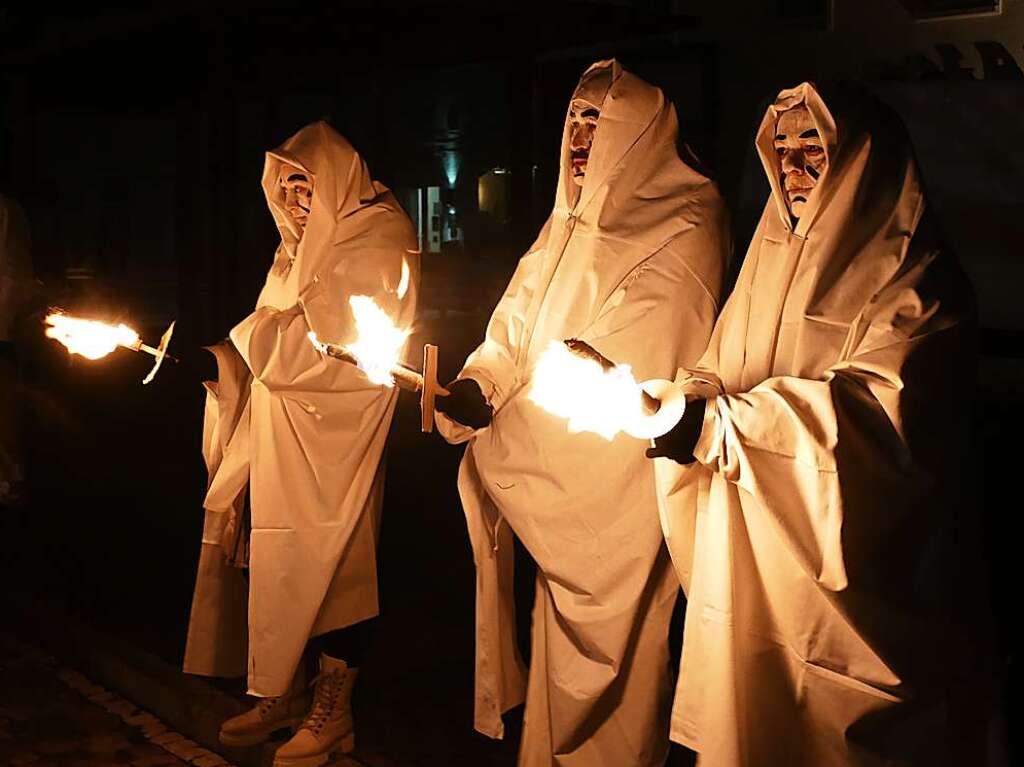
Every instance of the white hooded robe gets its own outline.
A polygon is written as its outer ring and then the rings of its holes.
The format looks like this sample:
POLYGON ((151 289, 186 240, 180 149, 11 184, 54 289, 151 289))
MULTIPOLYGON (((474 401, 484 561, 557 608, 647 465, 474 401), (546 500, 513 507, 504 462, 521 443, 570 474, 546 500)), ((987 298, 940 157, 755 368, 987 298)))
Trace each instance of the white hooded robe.
POLYGON ((365 164, 352 147, 324 122, 315 123, 302 130, 267 156, 262 187, 283 239, 254 312, 231 331, 231 347, 217 349, 220 380, 210 388, 203 450, 210 472, 203 546, 185 660, 186 672, 226 676, 246 670, 251 695, 278 696, 288 689, 308 638, 375 616, 378 612, 375 544, 383 485, 382 453, 396 401, 396 389, 374 384, 355 366, 322 356, 307 337, 311 329, 322 341, 343 344, 357 337, 348 297, 371 296, 399 327, 411 327, 415 311, 419 269, 414 228, 389 190, 372 179, 365 164), (280 179, 282 163, 304 170, 313 180, 312 203, 304 233, 285 211, 280 179), (239 598, 245 585, 231 563, 241 545, 239 515, 247 488, 251 499, 247 628, 240 624, 239 598), (406 293, 400 295, 403 260, 412 274, 406 293), (240 650, 248 635, 247 664, 239 670, 240 650))
POLYGON ((690 467, 657 458, 664 531, 689 602, 671 737, 699 752, 700 767, 818 767, 944 764, 957 733, 950 729, 950 700, 957 670, 968 662, 961 633, 943 614, 958 564, 947 555, 952 512, 963 501, 964 389, 974 386, 958 372, 969 368, 972 298, 964 277, 929 225, 916 162, 898 118, 864 96, 828 107, 813 85, 782 91, 762 123, 756 142, 772 191, 737 281, 701 363, 679 374, 684 390, 707 399, 704 426, 690 467), (794 227, 785 204, 774 140, 779 114, 798 105, 807 105, 830 161, 794 227))
POLYGON ((668 686, 667 627, 679 587, 671 578, 659 528, 653 466, 644 456, 645 443, 621 434, 611 442, 592 434, 569 434, 565 421, 547 413, 528 399, 531 370, 550 341, 579 337, 610 358, 633 365, 638 379, 672 377, 678 364, 696 360, 705 348, 716 313, 728 242, 724 210, 715 185, 683 164, 676 153, 677 124, 674 109, 661 92, 610 61, 593 65, 581 83, 604 67, 611 85, 603 101, 582 190, 571 179, 568 118, 563 132, 560 177, 554 210, 533 248, 522 258, 488 325, 485 340, 467 361, 460 376, 477 379, 495 412, 491 426, 475 432, 439 415, 440 430, 453 442, 471 440, 460 469, 459 486, 477 566, 476 729, 495 738, 503 735, 501 713, 524 700, 523 665, 516 648, 512 586, 513 532, 538 564, 530 672, 519 764, 525 767, 653 767, 663 762, 667 748, 668 686))

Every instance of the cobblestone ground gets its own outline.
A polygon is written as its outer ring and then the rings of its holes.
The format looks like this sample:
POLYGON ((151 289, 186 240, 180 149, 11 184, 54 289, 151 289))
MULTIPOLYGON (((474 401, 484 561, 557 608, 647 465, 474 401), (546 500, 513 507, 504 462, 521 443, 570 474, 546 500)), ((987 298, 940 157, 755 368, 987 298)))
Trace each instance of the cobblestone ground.
POLYGON ((158 720, 119 696, 91 682, 76 671, 62 667, 60 662, 0 632, 0 765, 15 767, 110 767, 117 765, 136 767, 223 767, 228 764, 223 758, 172 732, 158 720))

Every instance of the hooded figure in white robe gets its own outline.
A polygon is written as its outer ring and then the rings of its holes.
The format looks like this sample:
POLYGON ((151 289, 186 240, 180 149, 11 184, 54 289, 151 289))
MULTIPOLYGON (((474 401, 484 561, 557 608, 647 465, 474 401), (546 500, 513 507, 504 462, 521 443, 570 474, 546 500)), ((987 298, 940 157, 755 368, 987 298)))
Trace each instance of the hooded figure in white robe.
POLYGON ((266 697, 283 695, 289 688, 308 639, 378 615, 376 538, 383 487, 383 448, 396 402, 396 389, 372 383, 358 367, 323 356, 310 342, 310 330, 322 341, 344 345, 357 338, 349 297, 371 296, 399 327, 410 327, 414 317, 419 268, 416 237, 411 223, 389 190, 372 179, 365 163, 348 142, 322 121, 305 127, 266 157, 262 186, 282 239, 255 311, 230 332, 231 343, 213 347, 219 363, 219 382, 209 384, 203 447, 210 475, 203 543, 185 658, 186 672, 228 676, 247 673, 249 694, 266 697), (281 169, 298 168, 313 181, 312 201, 304 231, 286 210, 281 169), (243 510, 247 491, 251 502, 251 530, 245 528, 243 510), (247 608, 245 582, 235 565, 249 561, 247 608), (403 291, 403 261, 412 274, 403 291))
POLYGON ((715 185, 680 161, 676 151, 677 123, 674 108, 657 88, 622 70, 616 61, 595 63, 584 75, 574 96, 600 111, 582 187, 572 179, 569 115, 562 138, 560 175, 553 212, 535 244, 521 260, 490 321, 484 342, 472 353, 459 377, 476 380, 494 413, 491 425, 475 431, 439 414, 439 427, 451 442, 470 441, 460 469, 459 485, 477 569, 475 727, 491 737, 503 737, 502 713, 527 698, 519 764, 525 767, 652 767, 663 763, 668 747, 669 672, 666 631, 678 591, 659 529, 653 465, 644 458, 645 443, 621 434, 610 442, 594 434, 569 434, 566 421, 542 410, 528 398, 533 367, 550 342, 579 337, 617 360, 632 363, 639 379, 672 377, 679 365, 695 362, 705 349, 716 314, 728 245, 726 215, 715 185), (519 538, 538 565, 528 688, 516 644, 512 580, 513 534, 519 538))
POLYGON ((698 751, 700 767, 812 767, 968 764, 954 756, 965 735, 954 704, 975 652, 948 608, 957 602, 971 557, 954 516, 971 516, 966 492, 969 393, 973 386, 973 298, 966 279, 932 227, 919 173, 905 130, 892 112, 854 88, 825 99, 808 83, 781 93, 764 118, 756 142, 772 190, 736 284, 700 364, 680 372, 679 382, 689 396, 706 401, 688 466, 657 458, 664 531, 688 601, 672 738, 698 751), (789 212, 776 138, 781 115, 805 106, 827 156, 827 165, 795 219, 789 212))

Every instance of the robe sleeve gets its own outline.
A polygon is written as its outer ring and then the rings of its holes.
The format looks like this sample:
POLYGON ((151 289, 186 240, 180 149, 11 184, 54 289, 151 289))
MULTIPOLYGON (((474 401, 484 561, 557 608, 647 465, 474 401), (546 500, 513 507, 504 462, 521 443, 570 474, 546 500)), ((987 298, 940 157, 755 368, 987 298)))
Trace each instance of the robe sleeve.
MULTIPOLYGON (((544 251, 540 243, 546 242, 550 221, 542 231, 534 247, 521 258, 507 288, 492 314, 482 342, 469 356, 458 378, 472 378, 477 382, 491 407, 498 410, 515 386, 519 375, 517 363, 520 346, 524 336, 527 311, 537 286, 540 265, 544 251)), ((438 411, 435 418, 440 432, 451 444, 466 442, 477 431, 454 421, 438 411)))
POLYGON ((339 259, 319 274, 302 291, 297 304, 283 311, 267 306, 259 308, 230 331, 230 338, 256 379, 270 390, 336 391, 357 391, 377 388, 355 365, 326 357, 316 350, 309 339, 309 332, 313 330, 321 341, 339 344, 351 342, 356 336, 355 320, 349 302, 350 296, 363 295, 371 297, 400 326, 410 326, 414 314, 418 266, 414 261, 408 290, 400 299, 397 294, 401 279, 403 256, 413 258, 400 247, 377 246, 362 249, 358 258, 339 259))
POLYGON ((204 509, 216 512, 229 512, 236 508, 240 495, 246 488, 249 477, 249 393, 252 376, 231 342, 224 342, 207 348, 217 359, 218 381, 204 383, 207 393, 203 437, 203 455, 208 471, 207 494, 204 501, 204 509))
MULTIPOLYGON (((948 369, 965 355, 962 337, 964 306, 942 276, 951 270, 937 269, 933 253, 902 269, 849 326, 841 357, 817 380, 782 375, 765 380, 747 392, 720 394, 708 400, 702 432, 694 453, 698 460, 755 498, 801 565, 825 589, 838 592, 848 587, 850 562, 904 524, 907 510, 917 507, 912 497, 929 481, 924 443, 918 436, 931 431, 935 441, 948 432, 950 440, 963 439, 952 426, 959 421, 948 369)), ((715 378, 697 370, 684 387, 699 388, 715 378)))

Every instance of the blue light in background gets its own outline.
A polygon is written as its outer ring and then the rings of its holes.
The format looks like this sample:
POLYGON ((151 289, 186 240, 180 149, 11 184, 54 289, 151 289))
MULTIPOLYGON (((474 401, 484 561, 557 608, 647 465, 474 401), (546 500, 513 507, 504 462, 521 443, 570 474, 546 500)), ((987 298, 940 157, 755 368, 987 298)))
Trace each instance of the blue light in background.
POLYGON ((454 189, 455 187, 461 165, 461 160, 458 154, 455 150, 446 150, 443 156, 443 164, 446 177, 450 189, 454 189))

